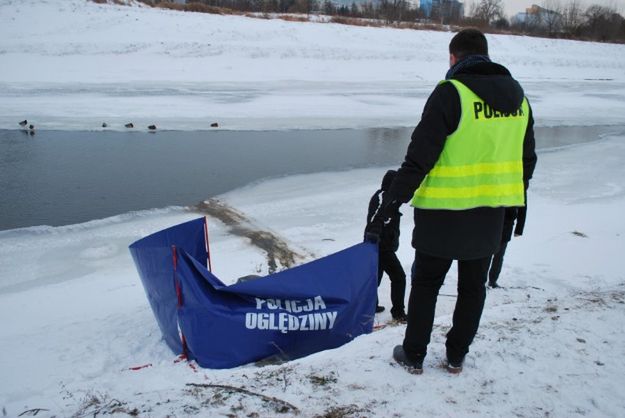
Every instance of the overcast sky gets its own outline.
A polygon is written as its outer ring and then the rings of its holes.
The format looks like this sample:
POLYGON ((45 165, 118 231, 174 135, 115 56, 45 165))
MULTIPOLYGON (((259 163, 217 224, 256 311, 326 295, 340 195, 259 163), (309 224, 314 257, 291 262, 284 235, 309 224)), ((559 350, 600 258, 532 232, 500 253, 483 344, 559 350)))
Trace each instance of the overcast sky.
MULTIPOLYGON (((541 5, 546 2, 544 0, 502 0, 505 8, 505 13, 510 16, 522 11, 534 4, 541 5)), ((582 8, 584 9, 592 4, 597 4, 614 7, 621 15, 625 9, 625 0, 581 0, 582 8)), ((469 14, 471 3, 480 0, 466 0, 465 14, 469 14)), ((569 0, 556 0, 562 5, 566 5, 569 0)))

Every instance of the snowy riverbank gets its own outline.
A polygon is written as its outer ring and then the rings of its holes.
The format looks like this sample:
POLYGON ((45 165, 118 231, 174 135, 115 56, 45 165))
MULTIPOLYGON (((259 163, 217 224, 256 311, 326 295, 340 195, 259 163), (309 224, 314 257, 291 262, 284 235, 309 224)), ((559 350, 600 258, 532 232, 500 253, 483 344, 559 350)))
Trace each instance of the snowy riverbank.
MULTIPOLYGON (((402 340, 404 326, 390 327, 359 338, 348 345, 279 366, 256 367, 251 365, 229 370, 196 370, 178 362, 163 342, 127 250, 127 244, 154 231, 199 216, 177 208, 134 213, 78 225, 54 228, 44 227, 0 232, 0 316, 4 325, 0 332, 2 382, 0 403, 11 417, 31 408, 47 408, 45 416, 82 416, 137 408, 140 416, 220 416, 224 414, 273 416, 280 404, 260 401, 258 397, 188 384, 220 384, 241 387, 291 403, 306 417, 319 416, 336 408, 356 413, 347 416, 545 416, 619 416, 625 408, 623 382, 625 279, 622 254, 625 244, 624 196, 625 184, 625 137, 616 137, 555 152, 542 153, 529 198, 530 212, 525 236, 511 242, 501 281, 505 289, 490 291, 480 331, 461 375, 453 377, 438 367, 444 356, 444 335, 450 323, 455 291, 455 272, 450 273, 441 293, 431 348, 424 375, 415 378, 391 362, 391 348, 402 340), (581 160, 603 161, 590 178, 578 168, 581 160), (152 366, 135 371, 130 368, 148 364, 152 366)), ((322 256, 359 241, 367 202, 385 169, 367 169, 345 172, 304 175, 269 181, 224 195, 220 200, 245 215, 248 226, 273 232, 305 259, 322 256)), ((267 273, 267 255, 232 233, 220 222, 210 217, 214 272, 226 281, 251 272, 267 273)), ((399 255, 406 270, 412 260, 410 210, 406 206, 399 255)), ((390 306, 387 278, 379 290, 382 303, 390 306)), ((387 311, 376 318, 382 324, 390 319, 387 311)))
MULTIPOLYGON (((595 142, 542 152, 529 194, 529 215, 524 237, 511 241, 500 281, 505 288, 489 291, 481 327, 462 374, 454 377, 439 367, 444 355, 444 336, 450 325, 456 282, 454 268, 441 291, 430 351, 423 376, 410 375, 391 361, 392 347, 402 341, 405 326, 390 326, 340 347, 281 365, 249 365, 229 370, 198 369, 177 360, 163 342, 127 248, 134 240, 167 227, 202 215, 180 207, 161 208, 60 227, 37 226, 0 232, 0 406, 3 416, 80 417, 109 414, 114 416, 361 417, 503 417, 621 417, 625 410, 625 326, 622 319, 625 312, 625 136, 612 135, 595 142)), ((183 14, 148 9, 97 5, 83 1, 0 0, 0 127, 17 128, 16 122, 26 118, 45 128, 85 129, 105 118, 116 128, 130 117, 141 126, 154 122, 172 129, 200 128, 215 118, 227 128, 414 125, 431 86, 444 74, 449 34, 256 20, 238 17, 183 14)), ((367 205, 386 167, 292 176, 262 182, 218 196, 222 206, 238 211, 246 230, 272 232, 283 249, 309 261, 360 241, 367 205)), ((489 37, 494 58, 509 66, 527 88, 539 124, 625 124, 625 52, 621 46, 509 37, 489 37)), ((266 274, 269 256, 215 217, 209 217, 214 272, 227 283, 247 273, 266 274)), ((412 262, 410 209, 404 205, 399 256, 406 271, 412 262)), ((379 289, 381 303, 390 307, 388 278, 379 289)), ((381 324, 391 319, 388 310, 375 318, 381 324)))
MULTIPOLYGON (((27 118, 36 128, 98 130, 105 121, 110 129, 124 129, 126 122, 134 122, 136 129, 145 130, 151 123, 160 128, 182 130, 210 129, 210 123, 217 122, 221 129, 269 129, 413 126, 432 87, 444 76, 448 65, 447 48, 451 33, 292 22, 178 12, 142 7, 100 5, 84 0, 49 1, 39 0, 0 0, 0 128, 18 129, 17 122, 27 118)), ((538 125, 620 124, 625 107, 625 46, 523 37, 489 35, 492 59, 506 65, 523 84, 534 107, 538 125)))

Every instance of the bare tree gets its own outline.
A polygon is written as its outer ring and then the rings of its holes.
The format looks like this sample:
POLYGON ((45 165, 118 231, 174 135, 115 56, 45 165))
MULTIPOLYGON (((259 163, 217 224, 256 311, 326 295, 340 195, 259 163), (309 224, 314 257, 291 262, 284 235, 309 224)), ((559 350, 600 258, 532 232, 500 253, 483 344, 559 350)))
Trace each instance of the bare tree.
POLYGON ((431 13, 431 17, 433 21, 438 21, 442 24, 446 24, 458 22, 462 19, 461 10, 459 3, 454 1, 448 0, 441 0, 433 5, 431 13))
POLYGON ((510 27, 510 22, 505 17, 501 17, 503 18, 496 19, 492 24, 496 29, 505 30, 509 29, 510 27))
POLYGON ((358 6, 355 1, 353 1, 350 7, 350 13, 352 17, 359 17, 360 15, 360 10, 358 6))
POLYGON ((622 40, 621 28, 625 19, 617 13, 615 8, 598 5, 595 4, 590 6, 585 13, 586 23, 584 26, 584 32, 594 40, 603 41, 607 41, 622 40))
POLYGON ((395 22, 400 22, 404 13, 405 13, 408 8, 408 4, 406 0, 381 0, 379 4, 380 11, 384 15, 386 23, 389 24, 395 22))
POLYGON ((503 4, 502 0, 480 0, 479 2, 472 5, 470 14, 472 18, 479 22, 483 23, 484 25, 488 25, 495 20, 499 19, 504 17, 503 10, 503 4))
POLYGON ((539 11, 539 19, 541 24, 550 36, 553 36, 555 33, 560 31, 562 27, 562 13, 563 9, 561 5, 559 0, 543 0, 542 7, 539 11))
POLYGON ((566 6, 564 6, 562 13, 563 18, 562 21, 562 28, 564 32, 570 36, 578 36, 581 28, 584 22, 583 14, 581 4, 579 0, 570 0, 566 6))

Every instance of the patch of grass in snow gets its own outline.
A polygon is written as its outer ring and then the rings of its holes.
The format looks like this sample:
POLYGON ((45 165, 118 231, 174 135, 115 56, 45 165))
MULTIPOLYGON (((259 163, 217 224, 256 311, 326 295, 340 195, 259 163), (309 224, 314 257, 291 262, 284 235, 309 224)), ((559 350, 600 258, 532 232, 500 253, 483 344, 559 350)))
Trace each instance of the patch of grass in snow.
POLYGON ((311 384, 316 387, 323 386, 327 386, 336 383, 338 379, 337 378, 335 372, 331 372, 326 375, 311 374, 307 376, 311 384))
POLYGON ((314 418, 346 418, 363 417, 367 415, 368 410, 364 408, 358 407, 357 405, 351 404, 352 405, 340 406, 333 406, 328 409, 323 413, 319 415, 315 415, 314 418))
POLYGON ((228 385, 187 383, 187 392, 200 401, 200 406, 203 410, 204 408, 224 405, 228 400, 231 405, 229 410, 235 413, 239 412, 254 411, 258 410, 258 401, 260 401, 263 409, 269 410, 272 413, 284 414, 289 413, 299 414, 299 409, 295 406, 284 400, 247 389, 243 387, 239 387, 228 385))
POLYGON ((82 400, 78 410, 72 417, 73 418, 94 417, 100 415, 114 415, 116 414, 132 416, 139 416, 140 412, 137 408, 128 406, 128 403, 115 399, 104 393, 89 392, 82 400))

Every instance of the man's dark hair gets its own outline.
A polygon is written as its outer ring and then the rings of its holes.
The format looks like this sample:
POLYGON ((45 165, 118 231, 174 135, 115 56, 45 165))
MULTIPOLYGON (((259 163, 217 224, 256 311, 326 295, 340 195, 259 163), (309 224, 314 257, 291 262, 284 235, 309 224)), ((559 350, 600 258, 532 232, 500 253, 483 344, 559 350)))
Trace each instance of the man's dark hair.
POLYGON ((462 59, 470 55, 488 55, 488 44, 485 36, 480 30, 469 28, 471 29, 465 29, 457 33, 452 39, 449 45, 449 52, 459 59, 462 59))

